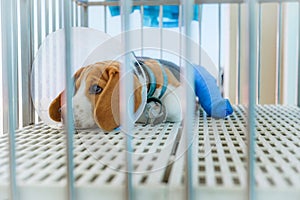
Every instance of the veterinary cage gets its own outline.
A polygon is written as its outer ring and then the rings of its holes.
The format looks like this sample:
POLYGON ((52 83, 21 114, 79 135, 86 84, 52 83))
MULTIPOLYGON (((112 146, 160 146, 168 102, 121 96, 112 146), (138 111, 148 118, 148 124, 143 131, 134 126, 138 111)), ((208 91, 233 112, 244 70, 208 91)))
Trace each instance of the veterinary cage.
MULTIPOLYGON (((300 199, 300 61, 299 57, 300 39, 300 1, 260 0, 194 0, 143 0, 139 1, 35 0, 2 0, 1 5, 2 61, 1 116, 0 157, 0 200, 15 199, 31 200, 36 199, 185 199, 290 199, 300 199), (223 119, 210 118, 200 107, 198 115, 194 118, 193 100, 187 88, 194 78, 191 65, 186 62, 178 62, 182 67, 182 77, 187 81, 183 85, 186 89, 182 97, 184 116, 183 123, 174 123, 168 122, 153 126, 134 125, 125 112, 121 117, 124 131, 109 132, 82 130, 75 130, 71 123, 66 123, 65 129, 54 129, 43 122, 35 112, 30 90, 31 68, 38 49, 47 35, 63 28, 65 36, 66 66, 61 69, 66 71, 66 86, 70 88, 72 84, 70 67, 71 27, 89 27, 93 23, 99 23, 99 30, 109 33, 112 26, 108 20, 114 7, 120 5, 120 19, 118 23, 122 38, 124 51, 129 51, 132 42, 130 21, 133 21, 131 7, 135 6, 139 19, 139 40, 143 41, 150 37, 150 41, 158 43, 157 58, 164 58, 164 35, 169 23, 177 23, 179 48, 178 57, 192 58, 190 49, 193 43, 190 39, 193 29, 197 28, 198 56, 194 64, 204 64, 201 49, 204 35, 207 30, 203 27, 206 7, 215 6, 216 20, 213 25, 217 37, 213 39, 217 46, 214 76, 223 95, 229 98, 235 112, 223 119), (157 8, 155 34, 147 35, 146 6, 157 8), (165 19, 165 6, 178 6, 178 15, 176 20, 171 22, 165 19), (223 68, 221 60, 227 57, 228 67, 223 68), (92 12, 99 14, 96 21, 92 12), (229 48, 224 50, 224 40, 229 48), (225 17, 228 24, 222 24, 225 17), (225 29, 227 36, 223 37, 225 29)), ((146 45, 139 48, 138 55, 146 56, 146 45)), ((129 91, 123 93, 122 101, 127 103, 129 91)), ((69 108, 68 121, 72 121, 72 112, 69 108)), ((124 80, 124 86, 130 86, 130 81, 124 80)), ((124 65, 124 73, 131 68, 124 65)), ((69 94, 66 102, 72 102, 69 94)))

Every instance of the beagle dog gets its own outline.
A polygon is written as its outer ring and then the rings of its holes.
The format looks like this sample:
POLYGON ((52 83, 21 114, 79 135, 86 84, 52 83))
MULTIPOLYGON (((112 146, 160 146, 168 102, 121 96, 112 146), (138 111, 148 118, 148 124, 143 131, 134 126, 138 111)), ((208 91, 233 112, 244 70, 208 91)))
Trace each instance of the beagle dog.
MULTIPOLYGON (((116 61, 103 61, 80 68, 74 75, 75 89, 72 100, 74 117, 75 128, 81 129, 99 127, 106 131, 110 131, 120 126, 119 90, 120 68, 120 62, 116 61)), ((143 59, 139 58, 136 64, 140 65, 146 74, 147 102, 143 113, 137 122, 150 122, 147 119, 153 110, 149 111, 149 105, 156 107, 161 105, 164 109, 159 109, 158 113, 164 112, 164 117, 160 118, 159 122, 169 121, 170 122, 178 122, 182 120, 182 115, 180 103, 181 91, 180 82, 168 67, 157 60, 151 59, 143 59)), ((62 122, 65 110, 65 92, 63 91, 53 100, 49 107, 49 115, 51 119, 58 122, 62 122)), ((134 112, 142 105, 142 89, 143 85, 139 80, 136 74, 134 77, 134 112)))

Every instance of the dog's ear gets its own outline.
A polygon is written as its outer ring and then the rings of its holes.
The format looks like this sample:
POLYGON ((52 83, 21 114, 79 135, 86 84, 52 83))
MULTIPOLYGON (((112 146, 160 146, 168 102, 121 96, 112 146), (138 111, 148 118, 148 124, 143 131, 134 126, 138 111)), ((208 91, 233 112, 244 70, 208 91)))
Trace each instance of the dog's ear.
MULTIPOLYGON (((61 114, 61 107, 65 102, 65 95, 63 90, 51 103, 49 107, 49 115, 51 119, 57 122, 60 122, 62 117, 61 114)), ((76 73, 74 75, 74 83, 78 79, 85 68, 86 67, 83 67, 76 71, 76 73)))
POLYGON ((110 131, 119 126, 120 125, 120 121, 119 112, 120 114, 119 105, 119 69, 115 66, 110 66, 106 67, 105 72, 104 71, 102 75, 104 78, 104 76, 108 78, 107 83, 105 87, 101 93, 95 105, 94 113, 94 117, 95 121, 103 130, 110 131))
POLYGON ((61 97, 63 94, 63 92, 59 94, 51 103, 49 107, 49 115, 51 119, 57 122, 60 122, 61 120, 61 97))
MULTIPOLYGON (((120 76, 119 69, 115 66, 108 66, 105 73, 108 75, 108 80, 106 85, 99 97, 96 103, 94 111, 94 117, 96 122, 103 130, 110 131, 116 128, 120 125, 120 116, 119 85, 119 80, 120 76)), ((134 112, 138 109, 142 101, 142 86, 135 75, 134 77, 134 95, 135 93, 134 101, 135 99, 134 112)))

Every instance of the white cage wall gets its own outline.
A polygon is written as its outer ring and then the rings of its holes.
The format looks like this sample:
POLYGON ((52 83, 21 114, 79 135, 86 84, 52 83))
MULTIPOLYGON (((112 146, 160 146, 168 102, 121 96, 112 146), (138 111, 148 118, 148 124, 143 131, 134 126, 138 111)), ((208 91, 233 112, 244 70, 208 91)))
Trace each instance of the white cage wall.
MULTIPOLYGON (((29 89, 31 64, 35 54, 44 37, 52 31, 65 27, 67 36, 70 26, 88 26, 89 10, 96 7, 103 11, 104 32, 108 27, 106 20, 109 6, 120 4, 116 1, 69 1, 47 0, 43 1, 28 0, 20 1, 1 1, 2 14, 3 76, 3 114, 4 134, 0 139, 0 199, 125 199, 270 199, 299 199, 300 195, 299 181, 300 177, 300 123, 299 30, 296 40, 296 48, 288 50, 295 52, 298 62, 295 66, 298 77, 295 85, 298 105, 280 105, 282 70, 282 50, 285 45, 283 37, 283 7, 287 5, 298 5, 298 19, 293 19, 299 25, 299 11, 300 3, 296 1, 217 1, 211 0, 194 2, 199 8, 199 38, 201 38, 201 9, 208 4, 216 4, 221 8, 224 4, 233 6, 234 12, 238 13, 236 20, 236 82, 235 93, 237 105, 234 106, 234 114, 226 119, 217 120, 209 118, 201 110, 198 118, 194 119, 188 112, 183 124, 168 123, 153 127, 128 124, 128 129, 136 135, 133 140, 120 132, 108 133, 89 131, 74 131, 74 127, 66 127, 65 132, 51 129, 38 120, 31 102, 29 89), (274 2, 278 9, 278 18, 273 20, 277 25, 277 41, 274 46, 278 55, 274 57, 276 72, 276 105, 254 105, 261 102, 255 90, 256 74, 260 79, 261 38, 261 6, 274 2), (245 94, 249 97, 247 105, 241 105, 241 73, 244 61, 250 75, 245 94), (134 155, 128 155, 125 150, 132 145, 134 155), (186 140, 192 137, 192 145, 186 148, 186 140), (127 170, 140 173, 123 173, 127 170)), ((160 5, 159 29, 163 30, 162 23, 162 5, 180 5, 179 25, 184 21, 191 22, 190 16, 184 14, 190 12, 193 5, 191 1, 180 1, 174 0, 158 1, 146 0, 144 1, 121 1, 121 11, 125 11, 123 25, 129 23, 129 14, 125 8, 133 5, 160 5)), ((189 35, 192 27, 188 24, 181 29, 181 33, 189 35)), ((190 101, 188 94, 184 99, 190 101)), ((189 75, 188 66, 185 75, 189 75)), ((258 81, 257 90, 261 89, 258 81)), ((218 56, 222 56, 221 50, 218 56)), ((218 78, 223 74, 219 73, 218 78)))

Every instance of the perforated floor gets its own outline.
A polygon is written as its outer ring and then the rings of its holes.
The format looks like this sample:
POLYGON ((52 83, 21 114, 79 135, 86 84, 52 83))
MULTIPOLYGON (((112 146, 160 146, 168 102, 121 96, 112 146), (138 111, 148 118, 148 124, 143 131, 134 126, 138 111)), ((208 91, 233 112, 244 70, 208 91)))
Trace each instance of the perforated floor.
MULTIPOLYGON (((211 119, 201 112, 195 124, 195 134, 192 146, 194 151, 193 172, 194 176, 195 194, 197 199, 244 199, 246 188, 246 133, 246 123, 245 108, 241 106, 236 106, 234 114, 226 119, 222 120, 211 119)), ((257 106, 256 169, 257 199, 300 199, 300 109, 292 106, 257 106)), ((166 123, 155 127, 147 126, 136 126, 133 143, 134 152, 132 153, 134 168, 134 174, 133 179, 136 190, 135 194, 138 199, 183 199, 184 163, 183 155, 185 150, 180 124, 166 123)), ((21 194, 21 199, 64 199, 66 178, 64 135, 61 131, 52 129, 42 124, 29 127, 17 131, 17 179, 21 194)), ((76 192, 78 199, 123 199, 124 168, 125 170, 124 134, 119 132, 105 133, 97 131, 81 131, 76 133, 74 155, 76 192)), ((8 162, 7 137, 0 137, 0 200, 8 199, 8 162)))

